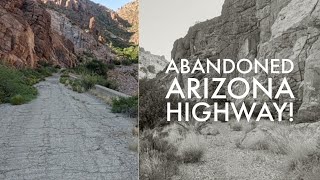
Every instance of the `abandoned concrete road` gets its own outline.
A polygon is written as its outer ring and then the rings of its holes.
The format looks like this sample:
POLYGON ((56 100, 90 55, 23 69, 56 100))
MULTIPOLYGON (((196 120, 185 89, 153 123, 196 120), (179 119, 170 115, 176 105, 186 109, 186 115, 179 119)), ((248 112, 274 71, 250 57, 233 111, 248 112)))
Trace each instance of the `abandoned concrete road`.
POLYGON ((18 106, 4 105, 0 105, 0 179, 9 180, 94 180, 125 180, 138 179, 138 160, 137 153, 132 152, 128 149, 128 145, 132 140, 131 130, 135 121, 122 115, 111 113, 110 107, 106 105, 94 97, 88 94, 79 94, 68 89, 59 83, 59 77, 56 75, 37 85, 39 92, 38 98, 28 104, 18 106))

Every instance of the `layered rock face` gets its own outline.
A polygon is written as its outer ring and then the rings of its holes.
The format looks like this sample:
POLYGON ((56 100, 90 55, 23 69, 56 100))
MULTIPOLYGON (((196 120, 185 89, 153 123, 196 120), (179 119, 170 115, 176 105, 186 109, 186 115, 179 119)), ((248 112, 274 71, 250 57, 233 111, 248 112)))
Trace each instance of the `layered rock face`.
POLYGON ((99 36, 101 36, 107 41, 105 42, 111 43, 117 46, 126 46, 130 45, 130 38, 133 33, 128 31, 132 25, 130 23, 123 19, 114 11, 105 7, 88 0, 40 0, 50 9, 56 11, 65 15, 69 19, 76 25, 82 29, 90 31, 97 41, 99 36))
POLYGON ((0 58, 7 63, 16 67, 35 67, 39 61, 45 61, 54 64, 59 64, 65 66, 72 66, 75 64, 76 58, 73 53, 73 45, 59 35, 52 33, 50 27, 51 23, 50 16, 35 0, 16 0, 14 1, 10 1, 0 2, 0 37, 1 41, 0 50, 0 58))
POLYGON ((156 77, 156 75, 168 65, 169 61, 166 60, 164 56, 160 56, 151 54, 149 51, 146 51, 142 48, 140 48, 139 53, 139 79, 147 78, 148 79, 152 79, 156 77))
POLYGON ((118 15, 123 19, 130 23, 131 27, 130 28, 130 32, 134 33, 133 34, 130 39, 130 42, 137 44, 139 43, 139 5, 138 0, 135 0, 131 2, 120 8, 117 12, 118 15))
POLYGON ((44 3, 49 3, 57 5, 63 7, 71 9, 78 10, 81 8, 85 9, 84 8, 86 7, 84 3, 78 0, 43 0, 44 3))
POLYGON ((107 60, 113 59, 115 55, 114 55, 108 47, 101 43, 94 37, 94 35, 82 29, 78 26, 72 23, 72 21, 63 14, 53 10, 47 10, 51 16, 51 28, 53 32, 55 32, 69 41, 74 45, 75 53, 77 54, 81 54, 84 52, 91 52, 99 59, 109 61, 107 60))
MULTIPOLYGON (((319 120, 320 110, 320 78, 319 74, 320 62, 319 58, 320 38, 320 5, 319 0, 285 0, 281 1, 273 0, 246 0, 238 1, 226 0, 224 4, 221 16, 208 21, 197 24, 189 29, 188 34, 175 42, 172 52, 172 57, 177 61, 182 58, 189 59, 191 64, 194 63, 196 58, 204 59, 208 58, 213 61, 217 59, 232 59, 236 61, 245 58, 252 60, 256 58, 262 62, 265 59, 291 59, 294 63, 295 67, 293 72, 286 75, 295 96, 295 100, 283 96, 276 100, 275 99, 269 100, 262 95, 257 99, 249 97, 241 101, 237 101, 239 104, 244 101, 248 104, 252 104, 254 101, 260 103, 271 101, 281 104, 284 102, 294 102, 294 113, 299 116, 304 121, 314 121, 319 120)), ((241 76, 250 80, 253 76, 262 82, 266 82, 268 77, 274 78, 273 88, 277 90, 280 81, 285 75, 263 74, 264 73, 244 75, 236 72, 232 74, 222 75, 229 80, 232 78, 241 76)), ((222 77, 218 74, 197 74, 192 76, 200 79, 206 77, 210 78, 215 77, 222 77)), ((173 78, 177 75, 172 74, 159 76, 160 80, 173 78)), ((239 92, 245 91, 243 86, 237 83, 234 88, 239 92)), ((189 75, 179 75, 182 82, 185 82, 189 75)), ((214 87, 212 83, 210 87, 214 87)))

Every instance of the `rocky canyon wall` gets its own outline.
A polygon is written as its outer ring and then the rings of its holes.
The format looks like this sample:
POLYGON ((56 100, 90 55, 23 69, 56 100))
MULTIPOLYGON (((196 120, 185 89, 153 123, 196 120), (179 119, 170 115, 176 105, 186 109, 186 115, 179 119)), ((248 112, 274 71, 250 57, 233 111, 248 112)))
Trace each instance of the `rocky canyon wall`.
POLYGON ((51 29, 51 20, 50 15, 44 8, 40 6, 38 2, 33 0, 16 0, 12 1, 0 1, 0 37, 1 41, 0 50, 0 55, 1 61, 19 68, 28 67, 34 68, 39 61, 65 66, 74 66, 76 60, 73 44, 59 35, 52 32, 51 29))
MULTIPOLYGON (((265 59, 291 59, 294 63, 295 67, 293 72, 286 75, 294 93, 295 99, 283 96, 278 99, 268 99, 261 91, 258 99, 253 99, 251 95, 243 100, 237 102, 238 105, 244 101, 247 104, 269 102, 277 102, 279 105, 286 101, 294 102, 294 111, 296 118, 305 121, 314 121, 319 120, 320 110, 320 77, 319 73, 320 65, 319 55, 320 41, 320 4, 318 0, 238 0, 226 0, 224 4, 221 16, 215 18, 204 22, 199 23, 189 29, 187 35, 183 38, 177 40, 174 44, 172 52, 172 56, 177 62, 182 58, 189 59, 191 64, 194 63, 197 58, 204 59, 208 58, 213 61, 217 59, 232 59, 236 61, 240 59, 245 58, 252 60, 257 59, 262 62, 265 59)), ((285 75, 280 75, 266 74, 262 73, 245 75, 235 72, 236 73, 221 76, 229 79, 241 76, 250 80, 253 76, 261 82, 266 84, 268 76, 273 78, 273 88, 276 89, 280 86, 279 82, 285 75)), ((178 75, 172 74, 168 75, 160 74, 158 78, 160 81, 171 80, 178 75)), ((201 79, 205 77, 222 77, 218 74, 197 74, 192 76, 201 79)), ((240 93, 244 91, 244 87, 240 84, 235 84, 234 88, 240 93)), ((187 79, 190 75, 179 75, 182 83, 186 83, 187 79)), ((211 83, 211 92, 215 86, 211 83)), ((235 101, 230 98, 229 101, 235 101)))

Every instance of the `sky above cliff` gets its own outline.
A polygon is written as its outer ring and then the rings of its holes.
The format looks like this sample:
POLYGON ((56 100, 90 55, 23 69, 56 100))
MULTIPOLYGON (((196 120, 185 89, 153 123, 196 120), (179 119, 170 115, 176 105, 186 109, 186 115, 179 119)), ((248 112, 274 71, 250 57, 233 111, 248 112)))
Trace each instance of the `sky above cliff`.
POLYGON ((173 46, 174 41, 177 39, 185 36, 190 26, 193 26, 196 22, 203 21, 213 18, 221 14, 222 7, 224 0, 153 0, 140 0, 140 46, 144 48, 152 53, 156 55, 165 55, 166 59, 170 61, 171 55, 171 50, 173 46))
POLYGON ((121 7, 127 3, 131 1, 132 0, 93 0, 93 2, 98 3, 107 7, 108 8, 112 9, 116 11, 117 9, 121 7))

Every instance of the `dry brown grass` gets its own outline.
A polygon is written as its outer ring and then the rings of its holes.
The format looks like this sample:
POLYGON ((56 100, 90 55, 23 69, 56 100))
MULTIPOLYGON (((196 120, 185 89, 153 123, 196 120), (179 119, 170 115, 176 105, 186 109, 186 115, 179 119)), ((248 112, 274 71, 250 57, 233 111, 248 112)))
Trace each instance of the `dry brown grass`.
MULTIPOLYGON (((264 136, 258 136, 262 139, 259 139, 253 143, 247 148, 255 150, 265 150, 273 153, 285 155, 286 159, 286 164, 287 168, 286 179, 296 179, 311 180, 315 180, 319 179, 320 175, 320 136, 316 134, 318 133, 317 126, 312 128, 309 127, 309 124, 300 126, 292 125, 285 123, 280 123, 262 122, 258 124, 258 128, 251 131, 249 133, 257 130, 263 131, 264 136)), ((235 146, 242 148, 241 144, 238 140, 235 146)))
POLYGON ((178 173, 178 168, 179 164, 184 163, 194 163, 199 162, 202 158, 205 152, 204 140, 200 137, 203 137, 193 132, 186 131, 186 129, 176 124, 172 124, 174 125, 167 126, 161 130, 146 130, 140 134, 140 146, 139 150, 140 154, 140 179, 169 179, 178 173))
POLYGON ((249 132, 253 129, 257 127, 257 122, 255 121, 247 122, 247 120, 243 119, 242 119, 238 122, 237 120, 233 119, 231 119, 228 123, 229 126, 232 131, 242 131, 249 132))
POLYGON ((177 163, 173 161, 169 161, 168 159, 164 158, 162 153, 160 153, 157 151, 149 151, 140 155, 140 174, 139 172, 140 178, 138 179, 145 180, 162 180, 169 179, 174 175, 177 173, 178 169, 177 163))
POLYGON ((204 139, 200 136, 194 133, 190 133, 186 135, 185 139, 182 140, 179 144, 178 148, 181 159, 184 163, 196 163, 200 161, 204 155, 205 152, 204 139))
POLYGON ((314 180, 319 179, 320 175, 320 150, 319 137, 316 141, 316 139, 310 139, 303 141, 297 142, 297 141, 293 144, 291 145, 292 147, 291 151, 288 156, 287 165, 288 173, 290 178, 295 179, 314 180))
POLYGON ((140 136, 139 150, 140 168, 139 170, 140 174, 140 179, 145 180, 155 179, 156 180, 169 179, 173 176, 178 173, 178 162, 176 154, 177 151, 174 146, 162 138, 159 137, 155 131, 149 130, 145 130, 140 136))

